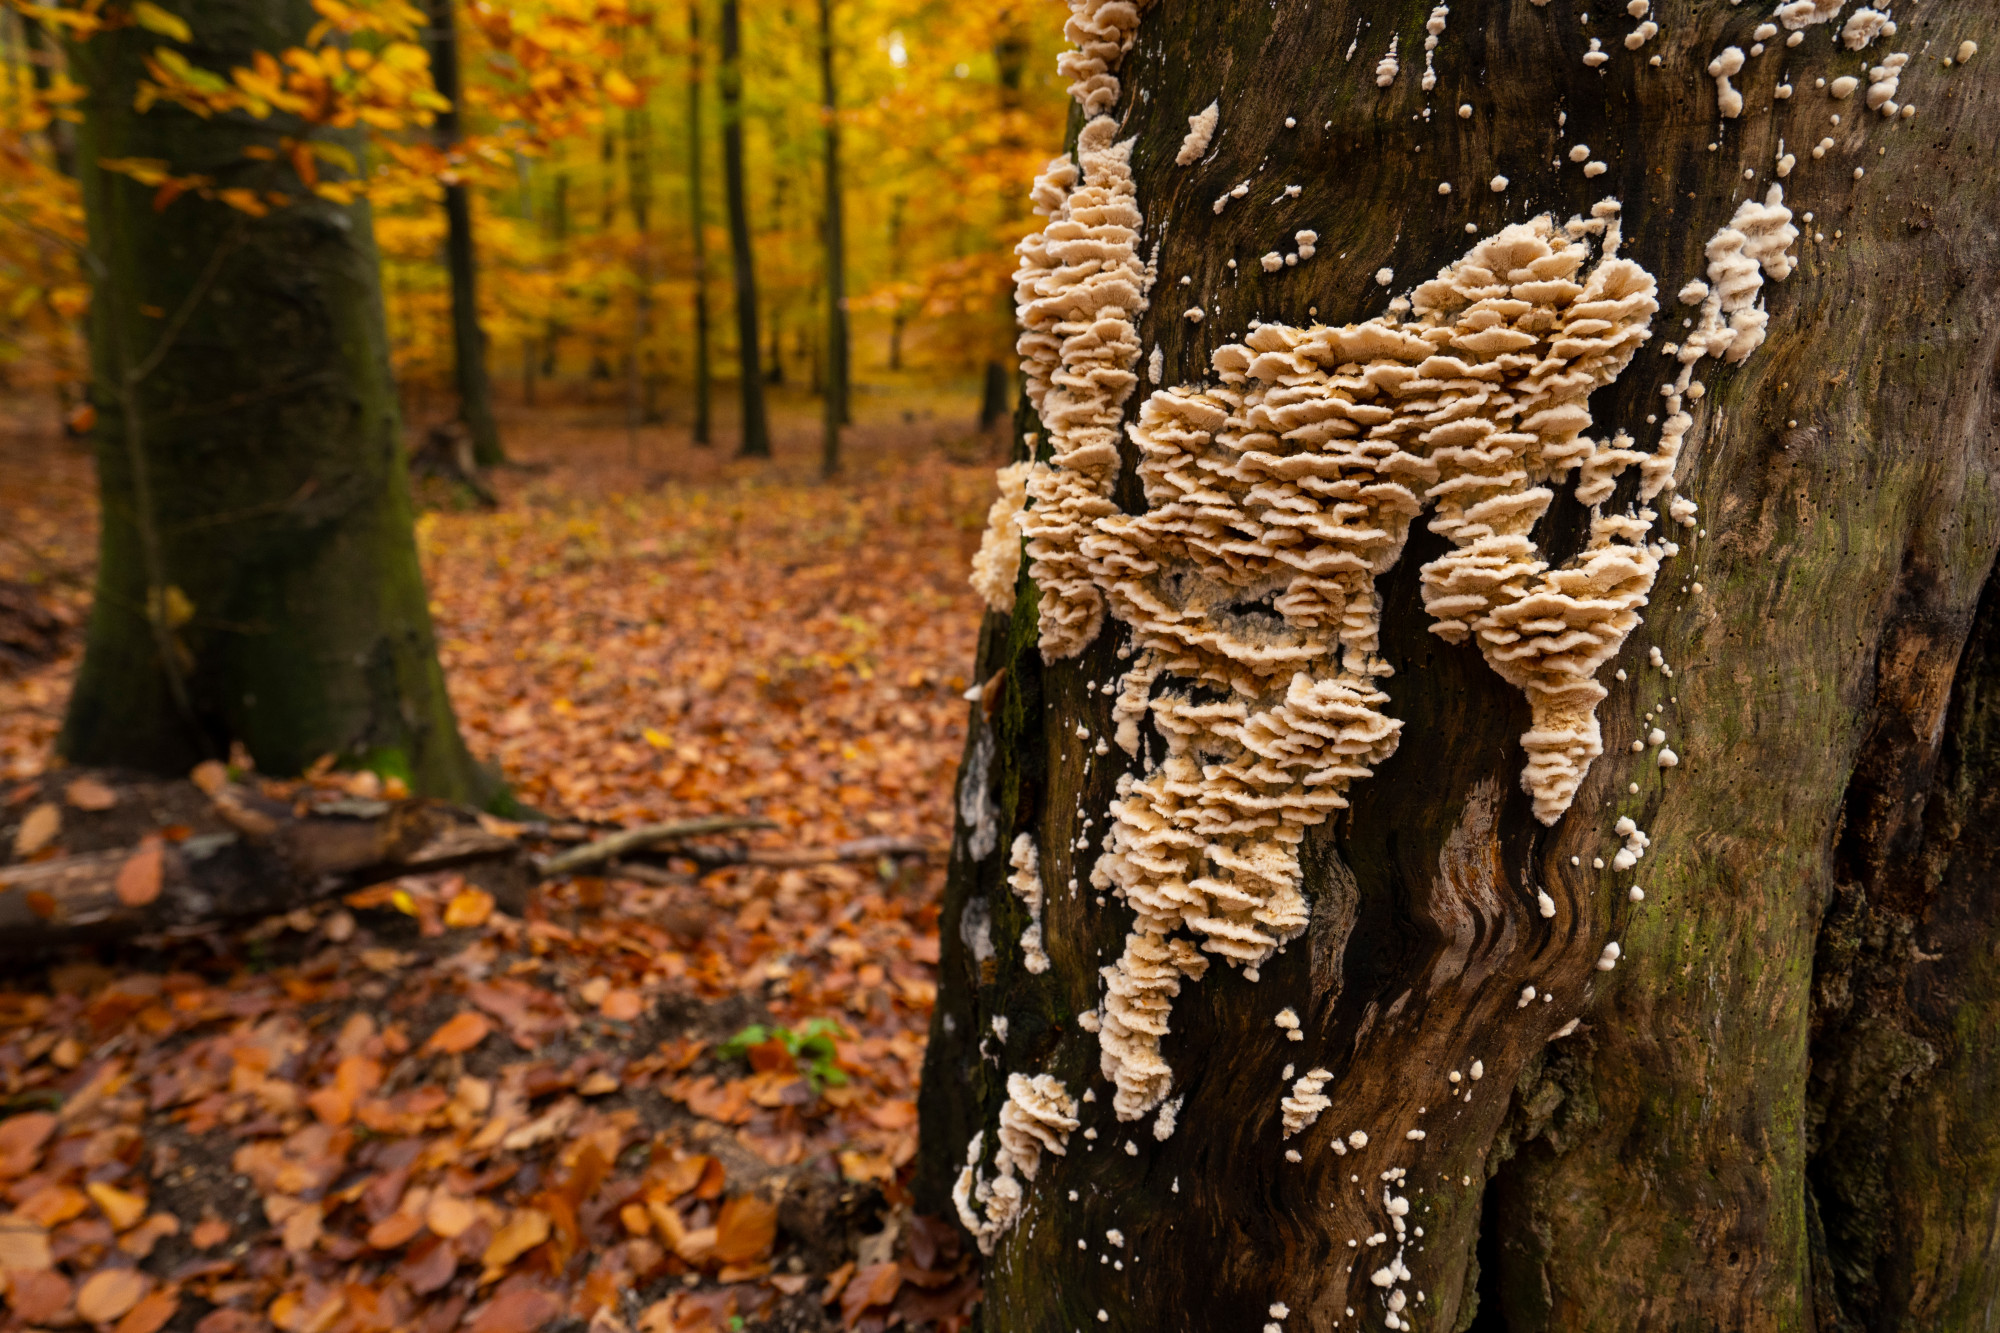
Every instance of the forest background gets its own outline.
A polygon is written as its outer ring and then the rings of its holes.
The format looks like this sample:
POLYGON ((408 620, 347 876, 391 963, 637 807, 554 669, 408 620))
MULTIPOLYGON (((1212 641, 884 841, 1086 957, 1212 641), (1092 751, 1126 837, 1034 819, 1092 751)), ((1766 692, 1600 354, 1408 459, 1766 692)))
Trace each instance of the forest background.
MULTIPOLYGON (((76 156, 83 94, 66 52, 132 25, 158 39, 144 97, 214 116, 284 115, 368 131, 356 158, 309 134, 287 143, 282 188, 253 190, 148 159, 98 164, 153 189, 153 207, 266 217, 304 191, 371 202, 404 436, 418 462, 461 418, 447 241, 450 190, 468 204, 487 375, 508 465, 427 480, 416 534, 453 710, 473 755, 499 769, 528 817, 486 821, 485 833, 548 853, 653 821, 723 820, 720 833, 545 880, 524 899, 466 869, 406 875, 258 921, 36 953, 0 998, 0 1327, 249 1330, 842 1327, 965 1322, 978 1285, 953 1227, 911 1213, 916 1080, 936 991, 937 904, 980 605, 965 577, 1006 442, 974 410, 1010 407, 1013 243, 1030 228, 1027 182, 1062 138, 1061 0, 953 6, 916 0, 783 0, 740 8, 746 234, 756 276, 756 373, 771 400, 772 458, 740 459, 740 351, 723 157, 722 4, 555 0, 417 10, 393 0, 315 0, 321 28, 274 64, 215 71, 181 59, 204 7, 139 3, 0 7, 0 876, 226 834, 195 783, 66 769, 54 752, 90 612, 99 507, 88 437, 107 386, 90 384, 91 269, 76 156), (844 260, 851 398, 830 403, 830 254, 844 260), (706 295, 713 428, 698 442, 697 291, 706 295), (433 58, 442 15, 457 34, 458 101, 439 98, 433 58), (838 128, 841 245, 828 240, 828 129, 838 128), (851 420, 837 482, 822 479, 827 418, 851 420)), ((233 775, 301 811, 400 796, 398 781, 322 763, 297 780, 256 775, 238 754, 233 775)))

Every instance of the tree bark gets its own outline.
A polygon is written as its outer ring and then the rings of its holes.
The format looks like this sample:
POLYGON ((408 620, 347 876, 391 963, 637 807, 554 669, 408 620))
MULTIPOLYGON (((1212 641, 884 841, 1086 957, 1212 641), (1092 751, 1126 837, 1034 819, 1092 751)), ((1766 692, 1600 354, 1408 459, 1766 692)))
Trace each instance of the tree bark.
MULTIPOLYGON (((1996 275, 1991 57, 2000 15, 1990 4, 1904 20, 1855 51, 1838 19, 1759 35, 1768 8, 1711 6, 1644 33, 1622 6, 1452 5, 1158 2, 1145 10, 1106 111, 1130 152, 1141 224, 1133 263, 1158 265, 1128 360, 1091 373, 1140 380, 1113 408, 1123 428, 1166 386, 1219 384, 1214 354, 1260 328, 1404 318, 1415 283, 1539 213, 1583 237, 1600 200, 1620 200, 1624 256, 1658 281, 1650 342, 1587 399, 1599 444, 1622 427, 1652 451, 1683 400, 1665 398, 1738 241, 1729 230, 1779 184, 1800 228, 1789 278, 1763 267, 1768 339, 1744 355, 1695 360, 1677 484, 1700 518, 1652 526, 1660 567, 1623 648, 1596 671, 1604 750, 1549 825, 1521 787, 1529 706, 1478 649, 1431 633, 1424 576, 1454 553, 1424 489, 1405 552, 1376 579, 1385 708, 1401 735, 1297 853, 1307 920, 1249 974, 1211 951, 1206 974, 1180 973, 1161 1047, 1177 1115, 1120 1120, 1103 1064, 1106 983, 1137 919, 1121 888, 1092 883, 1133 777, 1152 774, 1168 739, 1142 715, 1138 758, 1105 744, 1135 635, 1116 608, 1080 650, 1045 662, 1037 602, 1066 595, 1022 566, 1013 608, 986 616, 941 931, 940 993, 923 1082, 918 1206, 949 1215, 974 1134, 983 1134, 974 1181, 991 1183, 1010 1076, 1051 1075, 1074 1100, 1075 1129, 1040 1151, 1018 1221, 990 1238, 986 1329, 1915 1329, 1983 1327, 2000 1296, 2000 1131, 1994 1120, 2000 713, 2000 594, 1991 581, 2000 517, 1993 383, 2000 332, 1985 306, 1996 275), (1020 941, 1033 921, 1009 853, 1024 833, 1039 861, 1043 971, 1020 941), (1329 1105, 1287 1137, 1279 1104, 1317 1067, 1329 1105), (1181 165, 1190 119, 1216 100, 1220 128, 1181 165), (1635 868, 1618 870, 1623 817, 1651 838, 1635 868)), ((1557 472, 1535 537, 1556 566, 1583 547, 1592 513, 1557 472)), ((1283 647, 1299 626, 1249 592, 1208 620, 1283 647)), ((1108 507, 1129 516, 1158 506, 1124 428, 1108 507)), ((1311 449, 1274 416, 1233 448, 1283 455, 1311 449)), ((1163 667, 1151 699, 1228 705, 1163 667)), ((1118 333, 1084 311, 1056 331, 1069 349, 1118 333)), ((1066 425, 1022 411, 1045 464, 1066 425)), ((1524 272, 1496 276, 1521 311, 1541 298, 1524 272)), ((1243 561, 1249 527, 1212 537, 1243 561)), ((1210 844, 1207 876, 1241 885, 1210 844)), ((1628 473, 1605 510, 1637 504, 1628 473)))
MULTIPOLYGON (((461 419, 472 437, 475 459, 483 468, 505 462, 505 455, 494 413, 492 388, 487 363, 487 340, 480 322, 477 299, 477 258, 469 191, 461 180, 443 185, 446 220, 446 259, 450 285, 454 374, 461 419)), ((440 95, 451 105, 437 115, 433 131, 441 150, 448 153, 458 144, 461 133, 459 105, 462 96, 453 0, 431 0, 429 38, 433 78, 440 95)))
POLYGON ((833 477, 840 469, 840 429, 848 420, 849 345, 845 287, 842 190, 833 19, 834 0, 819 0, 819 57, 822 87, 824 218, 826 261, 828 362, 823 416, 822 477, 833 477))
POLYGON ((638 427, 653 419, 653 403, 656 395, 646 363, 652 308, 652 260, 650 242, 651 171, 650 166, 650 123, 645 107, 629 109, 625 118, 629 200, 635 232, 635 260, 631 342, 628 361, 627 412, 628 461, 636 465, 638 427))
POLYGON ((689 55, 688 96, 688 193, 693 261, 694 415, 691 438, 696 445, 711 444, 711 387, 707 263, 702 152, 703 49, 701 34, 701 0, 691 0, 688 9, 689 55))
MULTIPOLYGON (((156 211, 151 190, 98 164, 138 156, 258 189, 297 188, 277 167, 247 160, 246 149, 273 150, 294 125, 195 116, 163 105, 142 116, 131 108, 151 36, 130 27, 102 35, 71 52, 87 96, 79 150, 95 290, 91 323, 102 522, 96 592, 84 656, 58 747, 69 761, 177 774, 242 742, 265 773, 296 773, 324 754, 401 777, 421 793, 482 802, 496 793, 461 742, 439 666, 416 549, 369 210, 304 195, 255 219, 192 196, 156 211)), ((274 5, 228 4, 207 8, 190 57, 210 69, 249 64, 253 51, 280 52, 300 43, 318 16, 304 0, 274 5)), ((359 155, 358 135, 331 136, 359 155)))
POLYGON ((758 315, 754 260, 744 171, 741 44, 738 0, 721 0, 721 81, 725 188, 731 243, 737 324, 741 418, 739 456, 770 457, 770 444, 759 358, 758 315))

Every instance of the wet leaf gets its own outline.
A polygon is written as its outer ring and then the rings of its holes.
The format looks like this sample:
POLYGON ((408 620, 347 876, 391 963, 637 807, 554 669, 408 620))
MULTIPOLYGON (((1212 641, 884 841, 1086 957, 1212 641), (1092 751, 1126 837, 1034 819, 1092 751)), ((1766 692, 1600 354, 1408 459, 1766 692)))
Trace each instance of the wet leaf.
POLYGON ((748 1263, 767 1257, 775 1240, 777 1221, 777 1206, 753 1195, 742 1194, 728 1200, 718 1215, 714 1256, 723 1263, 738 1264, 748 1263))
POLYGON ((88 1322, 101 1323, 118 1319, 134 1307, 145 1294, 150 1282, 146 1276, 134 1269, 103 1269, 86 1278, 76 1292, 75 1300, 77 1315, 88 1322))
POLYGON ((449 1054, 461 1054, 470 1050, 484 1040, 491 1030, 491 1022, 476 1011, 468 1010, 461 1012, 438 1028, 425 1044, 425 1051, 449 1054))
POLYGON ((120 901, 129 907, 145 906, 158 898, 162 889, 164 870, 164 841, 155 833, 142 838, 137 848, 121 867, 115 880, 115 892, 120 901))
POLYGON ((17 859, 27 859, 52 844, 61 833, 62 823, 60 808, 52 802, 44 802, 30 809, 17 829, 14 844, 14 854, 17 859))

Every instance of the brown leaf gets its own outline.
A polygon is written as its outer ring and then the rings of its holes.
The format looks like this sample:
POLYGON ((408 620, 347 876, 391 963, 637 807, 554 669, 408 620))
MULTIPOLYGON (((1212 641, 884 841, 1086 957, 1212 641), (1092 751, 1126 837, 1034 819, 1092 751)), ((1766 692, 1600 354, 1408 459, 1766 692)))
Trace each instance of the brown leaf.
POLYGON ((746 1264, 767 1256, 775 1240, 777 1220, 776 1205, 753 1195, 741 1194, 725 1202, 718 1217, 715 1257, 725 1264, 746 1264))
POLYGON ((203 1250, 211 1249, 227 1240, 231 1233, 230 1225, 213 1216, 202 1219, 193 1229, 189 1239, 195 1248, 203 1250))
POLYGON ((60 808, 54 802, 45 802, 31 808, 17 830, 14 845, 14 854, 17 859, 26 859, 53 843, 60 834, 62 823, 60 808))
POLYGON ((449 1282, 456 1270, 457 1259, 452 1247, 443 1241, 433 1240, 429 1243, 415 1246, 396 1271, 413 1292, 421 1296, 437 1291, 449 1282))
POLYGON ((497 1278, 518 1258, 548 1238, 551 1228, 550 1215, 538 1209, 524 1208, 515 1211, 493 1236, 482 1256, 482 1263, 486 1271, 485 1280, 497 1278))
POLYGON ((398 1248, 407 1243, 425 1226, 425 1218, 417 1213, 395 1213, 371 1226, 366 1237, 367 1243, 375 1249, 391 1249, 398 1248))
POLYGON ((850 1328, 857 1322, 862 1314, 871 1308, 887 1304, 894 1299, 902 1281, 901 1266, 892 1260, 860 1269, 848 1283, 841 1297, 843 1319, 850 1328))
POLYGON ((10 1307, 24 1321, 30 1324, 52 1323, 70 1304, 72 1287, 68 1280, 56 1272, 47 1270, 9 1271, 7 1297, 10 1307))
POLYGON ((613 1021, 628 1022, 638 1018, 644 1010, 643 1001, 637 992, 627 989, 613 989, 605 995, 599 1006, 602 1016, 613 1021))
POLYGON ((443 1024, 434 1032, 426 1043, 425 1050, 432 1053, 461 1054, 479 1045, 491 1031, 491 1023, 484 1015, 472 1010, 464 1010, 443 1024))
POLYGON ((65 798, 69 805, 79 810, 95 812, 111 809, 118 803, 116 790, 95 777, 83 776, 72 781, 65 787, 65 798))
POLYGON ((43 1271, 52 1266, 48 1232, 39 1222, 14 1214, 0 1215, 0 1271, 43 1271))
POLYGON ((55 1115, 45 1112, 31 1112, 10 1117, 0 1123, 0 1178, 11 1179, 25 1174, 34 1168, 39 1159, 40 1151, 58 1124, 55 1115))
POLYGON ((865 1109, 863 1113, 868 1120, 878 1127, 887 1130, 904 1129, 916 1123, 917 1113, 914 1102, 904 1099, 888 1099, 878 1105, 865 1109))
POLYGON ((157 899, 162 889, 164 869, 164 841, 156 834, 147 834, 140 842, 137 848, 121 867, 115 880, 115 891, 120 901, 129 907, 141 907, 157 899))
POLYGON ((747 1048, 747 1057, 753 1072, 797 1072, 797 1059, 790 1051, 781 1037, 774 1037, 764 1042, 747 1048))
POLYGON ((477 1218, 477 1212, 463 1199, 451 1194, 440 1192, 430 1202, 425 1218, 426 1224, 433 1233, 445 1239, 455 1238, 468 1229, 477 1218))
POLYGON ((76 1292, 76 1310, 79 1317, 89 1322, 102 1323, 118 1319, 134 1307, 145 1293, 151 1281, 136 1269, 100 1269, 84 1281, 76 1292))
POLYGON ((473 1319, 468 1327, 468 1333, 534 1333, 555 1319, 562 1309, 562 1302, 554 1295, 538 1288, 527 1287, 501 1293, 473 1319))
POLYGON ((154 1292, 139 1301, 116 1325, 113 1333, 157 1333, 170 1322, 178 1309, 179 1295, 170 1288, 154 1292))
POLYGON ((181 1226, 178 1216, 164 1212, 155 1212, 138 1225, 120 1237, 118 1244, 121 1250, 141 1261, 148 1258, 160 1240, 179 1233, 181 1226))
POLYGON ((147 1208, 146 1198, 103 1182, 88 1182, 85 1187, 86 1191, 111 1223, 115 1231, 122 1232, 138 1224, 144 1218, 147 1208))

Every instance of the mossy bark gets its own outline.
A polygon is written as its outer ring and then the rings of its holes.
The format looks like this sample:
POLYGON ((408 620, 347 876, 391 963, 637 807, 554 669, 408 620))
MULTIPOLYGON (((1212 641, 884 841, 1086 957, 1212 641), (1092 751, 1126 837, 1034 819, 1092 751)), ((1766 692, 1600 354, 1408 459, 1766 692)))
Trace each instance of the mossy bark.
MULTIPOLYGON (((294 773, 323 755, 405 777, 415 791, 463 800, 494 794, 460 739, 440 670, 415 541, 369 210, 305 195, 287 168, 246 155, 300 128, 231 114, 202 119, 170 106, 133 111, 141 58, 159 39, 135 27, 100 35, 72 53, 87 98, 79 152, 95 283, 91 325, 102 521, 97 587, 85 653, 59 745, 70 761, 176 774, 241 742, 265 772, 294 773), (118 158, 153 158, 226 187, 291 194, 259 218, 189 195, 157 208, 152 190, 100 164, 118 158)), ((263 5, 236 0, 200 6, 189 59, 222 70, 300 43, 318 17, 305 0, 263 5)), ((358 154, 358 135, 326 135, 358 154)))
MULTIPOLYGON (((975 707, 942 926, 941 992, 924 1085, 919 1205, 943 1213, 969 1137, 993 1126, 1008 1072, 1048 1072, 1097 1095, 1063 1157, 1049 1156, 986 1270, 987 1330, 1261 1329, 1281 1301, 1286 1329, 1384 1328, 1382 1171, 1407 1171, 1411 1319, 1421 1329, 1920 1329, 1985 1327, 2000 1292, 2000 1137, 1990 1113, 2000 995, 1995 908, 1999 593, 1985 593, 2000 535, 1993 384, 2000 329, 1991 316, 1999 91, 1981 63, 1942 65, 1964 39, 1999 51, 2000 7, 1900 12, 1901 32, 1853 54, 1826 25, 1788 49, 1782 30, 1735 80, 1749 107, 1724 121, 1706 64, 1727 45, 1750 49, 1769 6, 1709 4, 1656 16, 1666 29, 1633 54, 1623 5, 1453 4, 1424 93, 1426 4, 1158 2, 1143 17, 1118 106, 1159 271, 1139 340, 1164 352, 1167 383, 1201 379, 1211 350, 1258 320, 1356 322, 1506 223, 1623 201, 1625 251, 1661 280, 1654 344, 1591 402, 1599 433, 1648 430, 1684 314, 1672 294, 1704 271, 1704 242, 1771 182, 1781 137, 1799 164, 1783 184, 1803 229, 1797 273, 1767 287, 1770 340, 1740 367, 1707 361, 1681 490, 1700 503, 1703 535, 1683 531, 1600 709, 1606 747, 1565 819, 1545 830, 1518 785, 1527 707, 1477 656, 1427 633, 1416 571, 1445 548, 1421 527, 1382 587, 1390 711, 1404 722, 1400 749, 1306 845, 1312 926, 1252 984, 1222 967, 1181 988, 1164 1052, 1184 1101, 1171 1139, 1112 1119, 1095 1037, 1078 1029, 1131 918, 1087 885, 1122 756, 1093 757, 1122 640, 1114 624, 1077 660, 1042 666, 1026 572, 1013 618, 988 617, 978 665, 998 685, 975 707), (1027 830, 1042 849, 1048 973, 1021 967, 1022 904, 1006 889, 1006 845, 1027 830), (1920 114, 1891 122, 1814 86, 1866 71, 1893 50, 1912 54, 1898 95, 1920 114), (1332 1109, 1297 1139, 1279 1137, 1284 1065, 1332 1069, 1332 1109), (1219 97, 1222 127, 1201 163, 1173 165, 1189 116, 1219 97), (1267 277, 1256 261, 1304 227, 1319 232, 1317 257, 1267 277), (1606 871, 1624 814, 1653 838, 1634 873, 1606 871), (1671 771, 1630 750, 1651 711, 1681 758, 1671 771), (1394 35, 1402 71, 1387 90, 1373 76, 1394 35), (1290 1004, 1306 1040, 1282 1041, 1271 1015, 1290 1004), (1568 151, 1581 143, 1610 170, 1588 179, 1568 151), (1328 1140, 1357 1128, 1371 1146, 1336 1156, 1328 1140), (1625 950, 1615 972, 1592 966, 1612 938, 1625 950), (972 854, 982 808, 1000 831, 972 854), (1216 196, 1247 180, 1251 192, 1215 213, 1216 196)), ((1582 511, 1564 495, 1540 537, 1558 559, 1578 545, 1582 511)), ((1142 508, 1129 443, 1118 502, 1142 508)))

